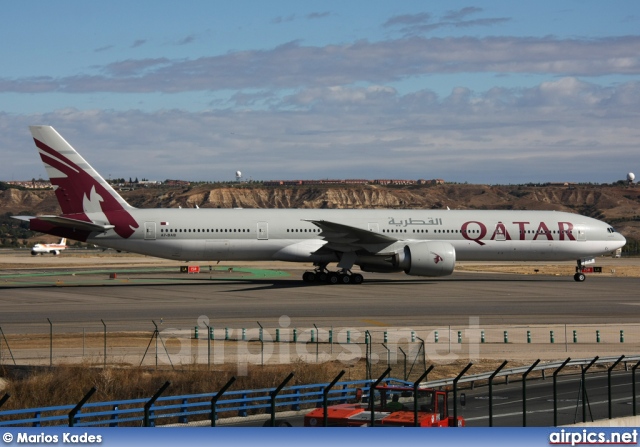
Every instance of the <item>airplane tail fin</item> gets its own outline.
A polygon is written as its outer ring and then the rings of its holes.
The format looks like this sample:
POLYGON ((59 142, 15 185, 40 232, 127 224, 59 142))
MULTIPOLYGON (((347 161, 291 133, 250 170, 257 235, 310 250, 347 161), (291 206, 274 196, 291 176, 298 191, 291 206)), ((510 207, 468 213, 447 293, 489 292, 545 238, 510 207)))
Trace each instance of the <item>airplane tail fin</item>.
MULTIPOLYGON (((63 213, 63 216, 42 216, 38 220, 47 221, 47 225, 89 231, 104 231, 112 229, 123 238, 129 238, 139 226, 130 213, 133 209, 75 149, 51 126, 30 126, 31 132, 63 213)), ((44 229, 38 231, 53 233, 44 229)))
POLYGON ((30 126, 31 132, 48 175, 54 188, 58 201, 64 214, 76 214, 97 211, 108 211, 132 208, 86 161, 52 126, 30 126), (91 209, 94 199, 100 201, 100 209, 91 209))
POLYGON ((68 239, 64 238, 60 238, 62 239, 60 240, 59 245, 64 246, 66 246, 66 240, 68 239))

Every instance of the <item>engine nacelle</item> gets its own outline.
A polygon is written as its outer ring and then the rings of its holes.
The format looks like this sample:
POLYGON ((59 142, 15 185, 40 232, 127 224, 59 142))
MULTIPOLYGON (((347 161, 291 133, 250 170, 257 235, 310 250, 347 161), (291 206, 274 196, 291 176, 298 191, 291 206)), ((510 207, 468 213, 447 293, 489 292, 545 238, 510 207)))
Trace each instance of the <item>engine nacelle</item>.
POLYGON ((404 250, 398 254, 398 266, 402 268, 406 274, 416 276, 428 276, 432 277, 452 275, 455 266, 456 256, 455 249, 450 243, 433 241, 427 242, 416 242, 405 245, 404 250))

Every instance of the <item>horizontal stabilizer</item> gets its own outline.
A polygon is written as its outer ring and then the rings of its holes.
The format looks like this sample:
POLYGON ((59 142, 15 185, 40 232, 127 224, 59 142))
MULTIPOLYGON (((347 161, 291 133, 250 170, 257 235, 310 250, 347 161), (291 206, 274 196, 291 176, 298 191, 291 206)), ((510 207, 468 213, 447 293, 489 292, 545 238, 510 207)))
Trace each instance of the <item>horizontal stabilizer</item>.
POLYGON ((11 216, 12 218, 25 221, 30 221, 34 219, 51 223, 59 227, 67 228, 77 230, 83 230, 91 232, 104 232, 114 228, 114 225, 104 225, 60 216, 50 215, 46 215, 42 216, 11 216))
POLYGON ((35 216, 9 216, 14 219, 28 222, 37 217, 35 216))

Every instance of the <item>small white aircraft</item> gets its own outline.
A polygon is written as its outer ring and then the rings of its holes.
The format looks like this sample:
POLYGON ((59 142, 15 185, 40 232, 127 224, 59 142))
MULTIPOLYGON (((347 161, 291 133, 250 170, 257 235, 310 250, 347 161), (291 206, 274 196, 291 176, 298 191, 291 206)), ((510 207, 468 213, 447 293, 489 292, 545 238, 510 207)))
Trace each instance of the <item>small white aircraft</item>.
POLYGON ((417 210, 235 209, 137 209, 128 204, 81 155, 50 126, 31 126, 30 129, 62 210, 62 215, 12 216, 29 222, 31 230, 129 252, 182 261, 269 261, 312 262, 316 268, 303 274, 304 282, 361 283, 364 275, 350 272, 354 265, 367 272, 404 272, 409 275, 431 277, 451 275, 457 260, 488 261, 577 261, 575 281, 585 281, 583 266, 594 262, 594 257, 610 253, 625 245, 626 239, 605 222, 577 214, 553 211, 417 210), (338 271, 328 271, 329 263, 337 263, 338 271))
POLYGON ((49 253, 55 256, 59 255, 62 250, 66 249, 66 238, 61 238, 58 244, 36 244, 32 247, 31 254, 35 256, 36 255, 43 255, 49 253))

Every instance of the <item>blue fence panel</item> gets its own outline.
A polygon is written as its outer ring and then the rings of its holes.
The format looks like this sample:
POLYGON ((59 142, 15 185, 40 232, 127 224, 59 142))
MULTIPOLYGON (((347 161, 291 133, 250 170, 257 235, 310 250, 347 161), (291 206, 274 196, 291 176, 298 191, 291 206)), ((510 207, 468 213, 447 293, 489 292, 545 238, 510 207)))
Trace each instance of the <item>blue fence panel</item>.
MULTIPOLYGON (((144 405, 148 399, 133 399, 131 400, 86 403, 76 416, 77 426, 109 426, 113 427, 132 422, 142 422, 144 418, 144 405)), ((168 421, 175 418, 180 423, 187 423, 190 418, 206 416, 210 418, 211 410, 210 401, 217 393, 206 393, 176 396, 161 396, 150 409, 150 421, 153 426, 161 420, 168 421)), ((261 412, 266 413, 270 411, 271 394, 276 388, 264 388, 266 389, 227 391, 217 403, 215 413, 234 413, 242 417, 248 416, 250 412, 261 412)), ((73 409, 74 405, 4 411, 0 412, 0 419, 8 418, 0 422, 0 426, 18 426, 28 424, 39 427, 44 423, 50 423, 54 425, 68 425, 68 412, 73 409)), ((286 386, 276 398, 276 408, 299 411, 305 406, 311 408, 321 405, 323 400, 323 390, 328 384, 286 386)), ((339 382, 328 394, 328 401, 332 403, 345 403, 355 396, 357 388, 362 388, 363 399, 368 397, 368 389, 372 381, 339 382)), ((396 379, 386 379, 385 383, 396 383, 407 385, 412 383, 396 379)))

